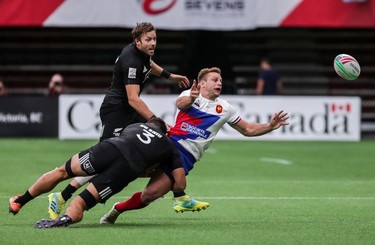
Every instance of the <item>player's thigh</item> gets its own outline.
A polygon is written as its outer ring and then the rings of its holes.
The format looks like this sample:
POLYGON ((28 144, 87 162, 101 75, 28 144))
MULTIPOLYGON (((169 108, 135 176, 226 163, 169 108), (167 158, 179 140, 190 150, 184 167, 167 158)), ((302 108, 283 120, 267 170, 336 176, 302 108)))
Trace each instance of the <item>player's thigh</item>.
POLYGON ((70 165, 71 171, 72 171, 74 175, 79 176, 86 176, 87 174, 86 172, 82 170, 80 161, 79 156, 79 152, 72 157, 70 161, 70 165))
POLYGON ((99 202, 103 203, 110 198, 110 197, 124 189, 130 182, 134 181, 137 177, 131 170, 128 164, 121 154, 120 151, 116 158, 108 168, 103 172, 94 177, 91 182, 96 189, 98 193, 99 197, 99 202))
POLYGON ((119 157, 120 153, 116 147, 111 144, 107 142, 101 142, 88 149, 82 151, 76 154, 70 159, 70 164, 68 161, 66 164, 67 172, 71 171, 74 176, 83 176, 99 174, 109 168, 115 159, 119 157))
POLYGON ((116 160, 122 156, 119 150, 112 144, 108 142, 104 141, 97 144, 86 150, 79 153, 79 158, 81 169, 89 175, 99 174, 107 170, 116 160))

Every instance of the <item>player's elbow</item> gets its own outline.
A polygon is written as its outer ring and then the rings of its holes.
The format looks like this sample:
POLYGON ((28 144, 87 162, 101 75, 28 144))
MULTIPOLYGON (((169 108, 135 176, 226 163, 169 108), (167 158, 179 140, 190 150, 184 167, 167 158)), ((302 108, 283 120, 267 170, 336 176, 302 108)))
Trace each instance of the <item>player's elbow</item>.
POLYGON ((194 101, 193 99, 183 99, 181 98, 177 100, 176 105, 179 110, 185 110, 189 109, 194 101))

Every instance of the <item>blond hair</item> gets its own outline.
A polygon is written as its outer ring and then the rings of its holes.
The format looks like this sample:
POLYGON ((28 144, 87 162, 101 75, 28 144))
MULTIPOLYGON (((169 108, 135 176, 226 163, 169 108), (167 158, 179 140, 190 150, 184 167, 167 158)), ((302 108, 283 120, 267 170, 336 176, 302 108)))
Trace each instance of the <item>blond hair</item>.
POLYGON ((205 80, 208 73, 214 72, 220 74, 221 76, 221 69, 217 67, 210 67, 212 68, 207 68, 201 69, 198 75, 198 82, 202 81, 200 80, 205 80))

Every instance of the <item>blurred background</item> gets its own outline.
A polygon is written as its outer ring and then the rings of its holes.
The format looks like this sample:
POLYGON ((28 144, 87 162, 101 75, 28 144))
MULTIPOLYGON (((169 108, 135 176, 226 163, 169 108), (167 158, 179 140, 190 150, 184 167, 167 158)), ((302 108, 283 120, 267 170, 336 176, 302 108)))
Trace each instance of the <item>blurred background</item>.
MULTIPOLYGON (((104 94, 111 82, 113 64, 123 47, 132 42, 131 30, 137 22, 149 21, 157 28, 158 44, 153 59, 160 65, 171 72, 186 75, 191 81, 195 78, 202 67, 218 66, 222 69, 224 81, 223 95, 256 96, 256 89, 261 59, 268 58, 280 77, 283 87, 279 99, 291 96, 352 96, 361 98, 361 138, 371 138, 375 137, 375 30, 375 3, 371 0, 200 0, 119 1, 85 0, 80 1, 58 0, 45 1, 41 0, 0 1, 0 79, 4 85, 4 95, 8 101, 13 97, 44 97, 51 94, 49 84, 54 74, 60 74, 64 87, 63 94, 104 94), (357 59, 362 69, 360 77, 354 81, 347 81, 339 77, 333 69, 333 59, 340 53, 350 54, 357 59)), ((153 77, 144 94, 177 94, 181 92, 177 86, 162 78, 153 77)), ((3 116, 0 122, 5 123, 12 120, 2 98, 0 106, 3 116)), ((18 136, 3 133, 2 136, 18 136)))

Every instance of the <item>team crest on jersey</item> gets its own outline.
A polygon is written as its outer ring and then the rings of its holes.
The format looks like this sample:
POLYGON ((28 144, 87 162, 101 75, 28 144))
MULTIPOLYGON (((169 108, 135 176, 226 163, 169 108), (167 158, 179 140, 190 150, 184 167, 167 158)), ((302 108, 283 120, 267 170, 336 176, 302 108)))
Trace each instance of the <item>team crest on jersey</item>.
POLYGON ((216 108, 216 112, 219 114, 222 112, 223 108, 221 105, 217 105, 216 108))
POLYGON ((137 69, 135 68, 129 68, 128 74, 128 78, 133 79, 137 78, 136 77, 136 73, 137 69))

